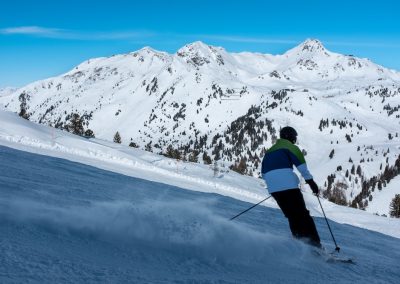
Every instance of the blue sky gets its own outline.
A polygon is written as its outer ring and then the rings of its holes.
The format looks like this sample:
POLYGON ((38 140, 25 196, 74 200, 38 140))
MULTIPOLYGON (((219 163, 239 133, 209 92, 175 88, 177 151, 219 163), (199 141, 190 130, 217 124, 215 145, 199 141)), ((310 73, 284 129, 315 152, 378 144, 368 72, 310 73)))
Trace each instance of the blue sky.
POLYGON ((309 38, 317 38, 331 51, 369 58, 373 61, 386 67, 400 70, 400 21, 398 17, 400 2, 395 0, 365 1, 338 0, 332 1, 302 0, 269 1, 241 0, 207 0, 199 1, 181 0, 157 1, 153 0, 131 1, 116 0, 110 1, 75 0, 29 1, 2 1, 0 12, 0 87, 11 86, 22 86, 33 81, 46 78, 64 73, 86 59, 97 57, 129 52, 148 46, 172 53, 187 43, 200 40, 212 45, 224 46, 229 52, 249 51, 280 54, 309 38))

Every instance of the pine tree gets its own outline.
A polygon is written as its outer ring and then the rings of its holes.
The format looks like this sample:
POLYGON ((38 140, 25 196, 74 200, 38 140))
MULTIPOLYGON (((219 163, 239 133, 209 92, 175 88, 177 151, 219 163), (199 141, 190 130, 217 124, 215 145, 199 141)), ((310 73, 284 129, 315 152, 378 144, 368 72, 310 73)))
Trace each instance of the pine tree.
POLYGON ((134 142, 130 142, 129 147, 138 148, 140 147, 134 142))
POLYGON ((334 155, 334 149, 332 149, 329 155, 329 158, 332 159, 334 155))
POLYGON ((151 141, 145 145, 145 151, 152 152, 152 141, 151 141))
POLYGON ((167 148, 166 153, 165 151, 164 156, 175 159, 179 160, 183 159, 182 158, 181 152, 178 149, 174 149, 172 145, 169 145, 167 148))
POLYGON ((389 212, 391 217, 400 218, 400 194, 396 194, 394 198, 392 200, 390 204, 390 210, 389 212))
POLYGON ((357 175, 361 176, 362 174, 360 165, 358 165, 356 171, 357 175))
POLYGON ((382 182, 383 181, 379 180, 377 186, 379 191, 383 190, 382 189, 382 182))
POLYGON ((340 182, 336 182, 338 183, 334 184, 330 193, 331 194, 327 194, 328 200, 337 204, 342 205, 347 205, 347 199, 346 201, 345 191, 348 187, 347 184, 340 182))
POLYGON ((85 137, 91 138, 95 138, 94 132, 90 129, 87 129, 84 134, 85 137))
POLYGON ((354 175, 355 173, 355 167, 353 163, 351 170, 351 174, 354 175))
POLYGON ((165 154, 164 152, 164 156, 171 158, 175 157, 174 156, 174 150, 172 146, 173 145, 169 145, 167 148, 165 154))
POLYGON ((204 152, 203 155, 203 159, 204 163, 209 165, 210 164, 212 163, 211 157, 209 156, 208 156, 207 152, 204 152))
POLYGON ((229 168, 233 169, 232 170, 237 172, 243 175, 244 174, 246 173, 247 169, 246 161, 245 157, 242 157, 239 162, 237 162, 229 168))
POLYGON ((198 161, 198 155, 199 155, 198 151, 194 150, 196 151, 194 151, 189 154, 189 159, 188 157, 189 162, 192 162, 197 163, 198 161))
POLYGON ((84 133, 83 122, 83 120, 78 113, 73 113, 71 116, 69 123, 66 128, 68 132, 72 133, 76 135, 81 135, 81 137, 84 133))
POLYGON ((121 137, 118 131, 117 131, 114 136, 114 140, 113 138, 114 143, 118 143, 121 144, 122 140, 121 141, 121 137))
POLYGON ((27 111, 27 102, 26 93, 24 92, 22 93, 21 93, 19 97, 19 101, 21 102, 20 107, 20 109, 19 116, 25 119, 29 120, 29 115, 27 111))

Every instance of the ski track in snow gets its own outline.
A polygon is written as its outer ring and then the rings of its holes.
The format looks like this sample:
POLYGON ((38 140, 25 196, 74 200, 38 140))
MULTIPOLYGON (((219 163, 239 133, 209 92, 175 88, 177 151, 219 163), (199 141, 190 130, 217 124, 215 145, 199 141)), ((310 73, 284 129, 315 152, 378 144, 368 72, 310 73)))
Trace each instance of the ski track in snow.
MULTIPOLYGON (((233 222, 227 220, 233 215, 248 207, 248 203, 219 195, 185 190, 169 185, 126 176, 66 160, 24 152, 0 146, 0 185, 2 192, 0 199, 0 283, 7 283, 133 283, 338 283, 396 283, 399 278, 398 264, 400 240, 374 232, 347 225, 331 223, 343 253, 355 257, 357 265, 326 263, 323 259, 316 257, 307 245, 291 239, 286 221, 279 210, 260 206, 233 222)), ((317 218, 316 222, 325 247, 333 248, 323 219, 317 218)))

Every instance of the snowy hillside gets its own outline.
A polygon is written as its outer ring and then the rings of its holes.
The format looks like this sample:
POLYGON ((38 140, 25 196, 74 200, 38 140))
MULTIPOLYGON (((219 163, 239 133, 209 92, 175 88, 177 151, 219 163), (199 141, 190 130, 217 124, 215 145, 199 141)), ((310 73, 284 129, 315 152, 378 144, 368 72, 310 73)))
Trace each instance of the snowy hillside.
POLYGON ((0 97, 5 96, 11 95, 13 93, 17 91, 17 88, 9 87, 5 87, 7 88, 0 88, 0 97))
POLYGON ((391 185, 391 181, 397 177, 396 163, 400 163, 398 126, 400 122, 400 73, 375 64, 368 60, 329 51, 317 40, 308 40, 281 55, 245 53, 230 53, 220 47, 213 47, 200 42, 194 42, 183 47, 174 54, 156 51, 148 47, 132 53, 88 60, 61 76, 33 83, 18 90, 11 95, 0 99, 7 109, 17 112, 24 110, 24 115, 33 121, 65 129, 74 113, 79 114, 84 124, 84 130, 91 129, 97 138, 112 141, 118 130, 123 144, 182 159, 206 164, 215 162, 245 174, 258 176, 263 153, 275 140, 280 127, 290 125, 298 129, 300 147, 307 152, 306 158, 318 183, 326 190, 326 196, 335 202, 387 215, 388 202, 400 189, 391 185), (383 190, 385 197, 381 198, 383 190))
MULTIPOLYGON (((260 201, 267 196, 265 183, 260 179, 239 174, 221 167, 216 175, 214 169, 208 165, 179 161, 154 154, 144 151, 98 139, 87 139, 59 130, 27 121, 10 112, 0 110, 0 145, 34 153, 68 160, 129 176, 172 185, 190 190, 208 193, 214 193, 253 203, 260 201)), ((327 201, 323 204, 329 216, 337 222, 355 225, 392 236, 400 238, 400 222, 396 219, 377 216, 371 213, 336 205, 327 201)), ((302 189, 312 214, 316 216, 322 216, 318 202, 305 184, 302 189)), ((264 203, 272 208, 278 208, 274 201, 269 200, 264 203)))
MULTIPOLYGON (((336 205, 322 199, 327 215, 332 219, 331 224, 343 254, 355 257, 357 264, 328 263, 304 244, 291 238, 286 220, 271 199, 234 221, 227 220, 250 205, 247 201, 256 202, 267 194, 259 179, 230 172, 219 173, 215 176, 209 166, 185 162, 180 162, 151 153, 98 139, 87 139, 25 120, 12 113, 0 111, 0 236, 0 283, 130 283, 289 283, 397 283, 400 276, 398 269, 400 234, 400 220, 378 216, 359 210, 336 205)), ((333 249, 329 233, 322 218, 315 218, 325 248, 333 249)), ((314 216, 322 216, 315 197, 307 189, 304 193, 307 205, 314 216)))

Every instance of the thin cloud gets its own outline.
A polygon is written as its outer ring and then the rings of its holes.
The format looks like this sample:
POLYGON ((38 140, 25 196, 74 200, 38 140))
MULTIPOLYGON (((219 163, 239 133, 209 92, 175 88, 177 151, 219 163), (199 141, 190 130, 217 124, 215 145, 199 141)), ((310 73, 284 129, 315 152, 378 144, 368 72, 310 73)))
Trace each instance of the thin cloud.
MULTIPOLYGON (((255 37, 240 36, 232 35, 221 35, 199 34, 194 34, 190 35, 183 35, 184 37, 191 38, 200 38, 206 40, 217 40, 223 42, 251 43, 258 44, 291 44, 295 45, 305 41, 307 37, 302 38, 304 39, 284 38, 255 37)), ((353 41, 355 40, 349 41, 321 40, 324 45, 345 46, 352 46, 375 47, 400 47, 400 42, 390 42, 379 39, 375 40, 377 41, 353 41)))
POLYGON ((84 31, 77 31, 64 29, 40 27, 41 26, 24 26, 20 27, 13 27, 0 29, 0 34, 7 35, 23 35, 40 37, 45 38, 51 38, 71 40, 110 40, 133 39, 147 38, 159 36, 171 38, 192 38, 196 40, 200 38, 212 40, 218 40, 228 42, 248 43, 275 44, 297 44, 299 40, 283 39, 275 39, 267 38, 249 37, 226 35, 189 35, 170 33, 159 34, 147 31, 112 31, 108 32, 100 31, 92 31, 88 32, 84 31))
MULTIPOLYGON (((298 44, 306 39, 301 40, 289 39, 280 39, 257 37, 234 36, 226 35, 198 35, 207 39, 217 40, 229 42, 247 43, 264 44, 298 44)), ((340 46, 350 46, 373 47, 400 47, 400 42, 390 42, 383 40, 378 39, 375 41, 334 41, 326 40, 328 41, 321 40, 323 44, 329 45, 340 46)))
POLYGON ((351 46, 374 47, 400 47, 400 43, 399 42, 397 43, 388 42, 381 40, 377 40, 373 42, 367 42, 359 41, 361 42, 351 41, 330 41, 322 42, 325 44, 337 46, 351 46))
POLYGON ((153 33, 145 31, 112 31, 108 32, 96 31, 78 31, 62 29, 41 27, 37 26, 24 26, 22 27, 12 27, 8 28, 0 29, 0 34, 7 35, 19 35, 34 36, 44 38, 62 39, 69 40, 86 40, 90 41, 93 40, 111 40, 132 39, 147 38, 155 35, 153 33))
MULTIPOLYGON (((0 29, 0 35, 16 35, 33 36, 43 38, 47 38, 69 40, 94 41, 121 40, 157 40, 157 38, 164 40, 169 39, 178 38, 182 40, 213 40, 225 42, 264 44, 276 44, 295 45, 299 44, 303 40, 286 38, 252 37, 232 35, 189 34, 163 33, 162 34, 150 31, 134 31, 130 30, 126 31, 80 31, 64 29, 35 26, 21 26, 19 27, 11 27, 0 29)), ((400 42, 389 42, 384 40, 368 41, 348 41, 322 40, 323 44, 334 46, 374 47, 391 48, 400 47, 400 42)))
POLYGON ((70 31, 66 31, 61 34, 57 35, 57 38, 61 39, 70 40, 92 41, 113 40, 134 40, 151 37, 155 34, 147 32, 126 31, 124 32, 117 31, 103 32, 96 32, 98 31, 90 32, 82 32, 70 31))
POLYGON ((275 44, 296 44, 300 41, 296 40, 288 39, 275 39, 271 38, 253 37, 236 36, 224 35, 200 35, 198 36, 203 37, 208 39, 226 41, 232 42, 249 43, 259 43, 266 44, 264 43, 275 44))
POLYGON ((36 26, 23 26, 21 27, 12 27, 8 28, 0 29, 0 34, 11 35, 15 34, 20 35, 32 35, 48 37, 57 35, 63 33, 63 30, 59 29, 49 28, 40 27, 36 26))

